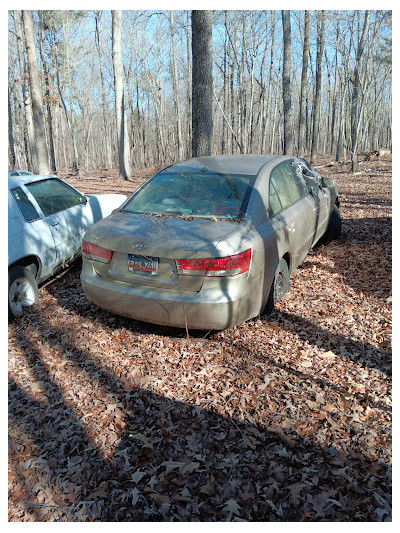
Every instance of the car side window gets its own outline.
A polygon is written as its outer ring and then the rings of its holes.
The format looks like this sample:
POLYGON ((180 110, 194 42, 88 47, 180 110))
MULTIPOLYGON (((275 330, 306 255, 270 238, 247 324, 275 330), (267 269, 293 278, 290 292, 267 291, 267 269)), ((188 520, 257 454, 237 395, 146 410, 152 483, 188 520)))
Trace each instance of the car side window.
POLYGON ((59 212, 84 203, 84 197, 66 184, 56 179, 49 179, 28 184, 26 186, 37 202, 46 217, 59 212))
POLYGON ((273 169, 270 176, 269 185, 269 201, 270 215, 274 216, 287 207, 291 205, 308 194, 308 192, 299 181, 296 177, 291 161, 285 161, 273 169))
POLYGON ((296 168, 292 166, 292 171, 298 187, 300 193, 302 197, 304 197, 308 195, 310 191, 306 181, 303 174, 301 173, 296 172, 296 168))
POLYGON ((23 190, 19 186, 10 190, 15 199, 17 203, 23 217, 25 221, 30 222, 39 219, 39 215, 34 207, 27 197, 23 190))

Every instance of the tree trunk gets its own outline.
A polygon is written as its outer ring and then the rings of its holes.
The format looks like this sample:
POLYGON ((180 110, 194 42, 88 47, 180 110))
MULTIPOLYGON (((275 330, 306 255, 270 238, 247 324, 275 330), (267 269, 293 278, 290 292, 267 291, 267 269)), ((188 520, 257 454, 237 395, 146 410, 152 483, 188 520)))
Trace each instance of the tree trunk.
POLYGON ((24 130, 27 138, 25 143, 26 147, 26 160, 31 162, 36 168, 38 164, 36 148, 34 141, 34 131, 31 101, 29 91, 26 82, 26 63, 24 55, 20 16, 18 10, 13 10, 14 15, 15 31, 17 40, 18 60, 20 68, 22 82, 21 86, 24 111, 25 126, 24 130))
POLYGON ((119 178, 125 180, 129 178, 131 174, 131 169, 129 147, 129 141, 128 137, 125 104, 125 96, 123 74, 123 69, 121 43, 121 26, 122 10, 112 10, 112 53, 114 69, 115 97, 117 128, 117 133, 119 152, 119 178))
POLYGON ((213 80, 212 71, 212 11, 206 10, 193 10, 192 13, 192 157, 211 155, 213 130, 212 113, 213 80))
POLYGON ((99 66, 101 87, 102 103, 103 127, 103 138, 105 150, 104 157, 105 164, 106 168, 112 168, 112 164, 110 144, 110 138, 107 120, 106 111, 107 107, 105 91, 105 86, 103 69, 102 58, 101 42, 100 37, 100 11, 95 11, 95 39, 97 51, 99 59, 99 66))
POLYGON ((174 18, 173 11, 171 10, 169 11, 170 19, 170 24, 173 56, 172 57, 172 69, 173 91, 173 96, 175 111, 176 128, 177 140, 177 144, 178 160, 181 161, 184 159, 183 151, 182 134, 180 111, 180 100, 179 91, 178 72, 176 52, 175 30, 174 23, 174 18))
POLYGON ((68 128, 71 136, 73 147, 73 171, 79 174, 78 154, 76 144, 74 132, 68 114, 67 106, 66 105, 61 86, 60 77, 60 69, 58 61, 58 46, 56 43, 56 35, 55 38, 55 53, 56 73, 57 87, 60 99, 65 116, 68 128))
POLYGON ((361 38, 358 44, 356 60, 353 76, 353 91, 351 101, 351 141, 352 163, 352 172, 357 172, 359 167, 358 162, 359 127, 362 106, 359 101, 360 97, 361 88, 360 67, 366 39, 369 28, 369 24, 370 10, 365 11, 364 25, 361 38))
POLYGON ((333 92, 332 118, 331 122, 330 143, 330 153, 333 154, 334 138, 335 129, 337 117, 337 104, 338 96, 339 74, 339 68, 338 59, 339 47, 340 31, 339 20, 337 23, 336 44, 335 51, 335 80, 333 92))
POLYGON ((10 89, 10 87, 8 87, 8 129, 9 151, 10 156, 11 154, 10 168, 15 168, 16 162, 16 158, 14 145, 13 122, 12 112, 11 108, 10 89))
POLYGON ((290 10, 283 10, 282 13, 283 35, 283 72, 282 76, 283 86, 283 100, 284 122, 284 154, 292 154, 293 152, 292 112, 291 78, 291 35, 290 14, 290 10))
POLYGON ((306 150, 305 142, 306 114, 306 104, 307 82, 308 59, 310 47, 310 11, 305 10, 304 17, 304 30, 303 53, 302 64, 301 87, 299 119, 298 142, 298 155, 304 154, 306 150))
POLYGON ((36 51, 33 30, 33 24, 32 11, 28 10, 22 10, 22 16, 24 27, 26 50, 31 93, 34 136, 32 144, 37 155, 37 159, 32 161, 34 174, 42 174, 46 175, 50 173, 48 152, 46 138, 45 124, 42 103, 40 82, 36 56, 36 51))
POLYGON ((50 154, 51 172, 54 173, 57 171, 56 164, 54 142, 53 124, 53 120, 51 111, 50 98, 50 84, 49 77, 50 77, 43 51, 43 34, 42 30, 43 22, 43 13, 41 13, 41 21, 39 37, 39 49, 41 61, 43 66, 43 70, 45 82, 46 91, 45 96, 46 100, 47 116, 49 144, 50 150, 50 154))
MULTIPOLYGON (((275 12, 271 12, 271 45, 270 60, 268 82, 268 88, 266 100, 265 123, 263 134, 262 145, 262 152, 264 152, 266 145, 266 136, 270 129, 268 126, 271 121, 272 109, 272 99, 271 95, 272 91, 272 81, 274 62, 275 38, 275 25, 276 21, 275 16, 275 12)), ((273 153, 272 150, 272 141, 271 144, 271 153, 273 153)), ((271 138, 271 135, 268 136, 271 138)))
POLYGON ((316 74, 316 82, 314 106, 314 115, 312 139, 311 158, 311 163, 314 164, 318 151, 319 128, 320 118, 321 95, 322 77, 322 60, 324 52, 325 15, 325 11, 323 9, 320 13, 320 20, 318 25, 317 40, 316 74))

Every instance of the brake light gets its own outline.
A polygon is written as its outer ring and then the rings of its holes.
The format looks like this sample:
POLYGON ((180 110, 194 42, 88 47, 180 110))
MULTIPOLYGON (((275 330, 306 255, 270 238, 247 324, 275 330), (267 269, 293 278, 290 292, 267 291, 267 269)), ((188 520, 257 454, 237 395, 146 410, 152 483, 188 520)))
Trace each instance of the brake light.
POLYGON ((82 239, 82 252, 85 257, 91 260, 94 260, 105 263, 110 263, 112 256, 113 252, 109 250, 93 244, 86 241, 82 239))
POLYGON ((210 277, 219 276, 233 276, 248 271, 250 267, 251 259, 251 248, 241 253, 226 257, 214 258, 186 259, 176 260, 178 274, 183 275, 198 275, 202 274, 210 277))

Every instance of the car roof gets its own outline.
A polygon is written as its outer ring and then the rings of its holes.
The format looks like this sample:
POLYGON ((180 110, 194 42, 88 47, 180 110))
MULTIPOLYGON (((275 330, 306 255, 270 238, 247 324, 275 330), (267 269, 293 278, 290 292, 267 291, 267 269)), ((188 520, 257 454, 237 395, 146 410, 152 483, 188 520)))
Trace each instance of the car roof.
POLYGON ((9 176, 8 179, 9 188, 12 188, 20 185, 24 185, 27 183, 29 183, 51 178, 52 179, 59 179, 55 176, 49 175, 37 175, 29 174, 31 175, 15 176, 9 176))
POLYGON ((194 172, 198 171, 215 173, 230 174, 240 174, 256 176, 264 165, 276 158, 280 158, 283 156, 271 155, 240 154, 236 155, 207 156, 194 158, 169 166, 164 170, 171 171, 190 171, 194 172))

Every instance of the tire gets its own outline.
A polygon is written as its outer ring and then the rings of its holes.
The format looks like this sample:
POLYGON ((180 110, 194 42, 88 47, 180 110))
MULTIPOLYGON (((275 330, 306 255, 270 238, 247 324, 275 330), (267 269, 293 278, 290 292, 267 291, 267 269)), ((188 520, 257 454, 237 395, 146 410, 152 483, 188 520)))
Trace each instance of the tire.
POLYGON ((327 241, 336 240, 341 237, 341 217, 339 209, 336 204, 334 207, 329 221, 327 230, 325 235, 327 241))
POLYGON ((265 307, 264 314, 270 314, 273 310, 276 304, 281 301, 284 296, 289 290, 289 271, 287 263, 285 259, 281 259, 277 267, 275 272, 273 281, 265 307))
POLYGON ((22 315, 25 307, 29 307, 38 302, 39 294, 37 283, 35 278, 27 268, 20 266, 16 266, 9 269, 8 297, 8 316, 9 322, 22 315))

